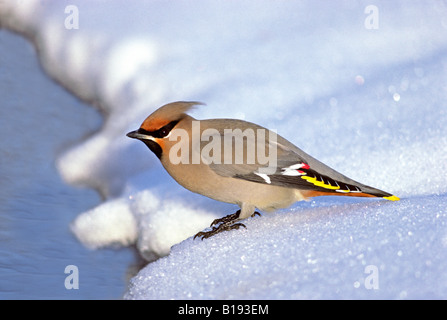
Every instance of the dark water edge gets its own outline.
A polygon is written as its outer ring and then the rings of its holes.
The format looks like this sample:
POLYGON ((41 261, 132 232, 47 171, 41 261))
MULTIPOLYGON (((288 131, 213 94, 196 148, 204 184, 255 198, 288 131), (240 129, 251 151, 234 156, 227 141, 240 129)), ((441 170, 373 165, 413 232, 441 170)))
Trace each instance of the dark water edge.
POLYGON ((92 208, 100 203, 101 199, 96 191, 67 185, 61 178, 55 166, 55 161, 60 154, 100 128, 103 118, 97 110, 81 102, 44 74, 40 66, 34 48, 30 42, 23 37, 0 29, 0 219, 0 299, 121 299, 130 278, 141 261, 133 248, 91 250, 86 248, 74 237, 69 228, 70 222, 79 214, 92 208), (64 272, 68 265, 77 266, 79 289, 66 289, 66 278, 73 274, 64 272))

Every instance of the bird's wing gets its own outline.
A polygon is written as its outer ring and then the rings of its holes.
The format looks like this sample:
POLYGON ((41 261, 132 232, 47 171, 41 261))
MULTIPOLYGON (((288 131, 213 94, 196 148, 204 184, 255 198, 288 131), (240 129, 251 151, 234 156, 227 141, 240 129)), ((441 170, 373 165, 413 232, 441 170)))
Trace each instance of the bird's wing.
MULTIPOLYGON (((361 184, 341 174, 308 155, 280 136, 276 139, 265 141, 251 137, 243 137, 242 144, 243 156, 238 158, 244 160, 238 162, 236 148, 232 148, 233 152, 230 156, 226 154, 224 146, 225 134, 214 132, 214 138, 221 143, 221 158, 215 157, 217 151, 210 153, 211 147, 206 148, 207 142, 202 142, 202 155, 202 160, 208 161, 210 168, 220 176, 236 178, 263 184, 313 191, 317 193, 357 196, 375 196, 388 198, 393 196, 381 190, 361 184), (272 150, 276 150, 276 154, 271 157, 267 156, 272 150), (254 148, 256 155, 250 158, 249 154, 254 148), (258 151, 262 154, 259 157, 258 151), (248 146, 252 146, 251 150, 248 146)), ((210 142, 215 140, 210 136, 210 142)))

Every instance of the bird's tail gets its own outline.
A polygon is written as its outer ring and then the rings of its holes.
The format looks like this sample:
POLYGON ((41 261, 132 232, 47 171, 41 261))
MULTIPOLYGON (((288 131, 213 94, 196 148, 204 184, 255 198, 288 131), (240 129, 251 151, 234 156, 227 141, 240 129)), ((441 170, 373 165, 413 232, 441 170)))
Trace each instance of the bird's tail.
POLYGON ((378 197, 383 198, 387 200, 394 201, 399 201, 400 199, 399 197, 378 189, 366 186, 364 188, 360 188, 356 187, 356 189, 343 191, 341 192, 313 190, 302 190, 301 192, 305 197, 328 196, 338 196, 336 195, 342 196, 365 197, 378 197))

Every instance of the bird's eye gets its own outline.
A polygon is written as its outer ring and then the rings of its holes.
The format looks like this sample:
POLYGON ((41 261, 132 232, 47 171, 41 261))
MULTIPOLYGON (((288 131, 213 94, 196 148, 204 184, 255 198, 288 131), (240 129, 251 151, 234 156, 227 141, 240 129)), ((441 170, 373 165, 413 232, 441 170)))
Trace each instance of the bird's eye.
POLYGON ((163 138, 166 137, 175 126, 178 122, 179 121, 173 121, 158 130, 155 133, 154 131, 154 136, 159 138, 163 138))
POLYGON ((167 129, 163 128, 160 130, 160 136, 163 137, 167 136, 169 132, 168 131, 167 129))

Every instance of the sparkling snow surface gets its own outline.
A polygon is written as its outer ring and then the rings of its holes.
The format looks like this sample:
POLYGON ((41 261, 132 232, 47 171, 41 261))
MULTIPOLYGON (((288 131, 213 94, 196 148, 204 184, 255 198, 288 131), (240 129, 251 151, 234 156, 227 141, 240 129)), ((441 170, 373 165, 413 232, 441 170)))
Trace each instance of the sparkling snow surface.
POLYGON ((114 1, 86 1, 3 1, 0 5, 0 17, 3 26, 24 33, 34 41, 45 71, 75 95, 99 107, 105 113, 105 122, 100 131, 61 156, 57 162, 59 173, 68 183, 96 188, 106 197, 103 204, 78 216, 70 226, 80 242, 91 248, 136 245, 142 255, 151 262, 132 279, 125 299, 204 299, 391 298, 447 298, 447 6, 442 1, 374 1, 377 16, 366 9, 371 1, 346 2, 342 1, 114 1), (336 197, 317 198, 274 213, 267 213, 244 222, 248 228, 219 234, 203 241, 190 237, 207 227, 213 219, 232 213, 238 208, 196 195, 180 187, 163 169, 157 158, 141 143, 127 138, 124 133, 138 128, 144 118, 161 105, 177 100, 204 101, 207 105, 196 109, 192 115, 198 118, 229 117, 243 119, 271 128, 319 160, 354 179, 397 195, 401 201, 336 197), (79 29, 67 29, 68 5, 78 8, 79 29), (373 17, 377 25, 368 24, 373 17))

